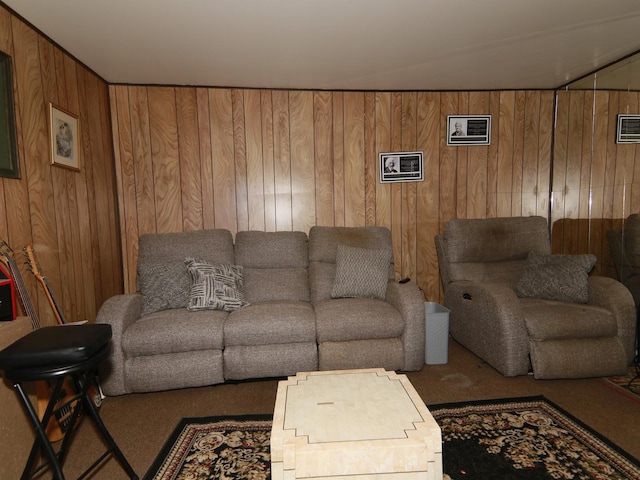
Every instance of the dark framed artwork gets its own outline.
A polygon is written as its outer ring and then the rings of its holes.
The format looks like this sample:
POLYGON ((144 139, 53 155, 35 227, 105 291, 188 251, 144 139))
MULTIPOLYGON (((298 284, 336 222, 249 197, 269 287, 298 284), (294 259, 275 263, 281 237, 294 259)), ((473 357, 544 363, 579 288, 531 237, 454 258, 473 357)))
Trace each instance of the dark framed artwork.
POLYGON ((20 178, 15 125, 15 113, 13 99, 11 57, 0 51, 0 176, 12 178, 20 178))

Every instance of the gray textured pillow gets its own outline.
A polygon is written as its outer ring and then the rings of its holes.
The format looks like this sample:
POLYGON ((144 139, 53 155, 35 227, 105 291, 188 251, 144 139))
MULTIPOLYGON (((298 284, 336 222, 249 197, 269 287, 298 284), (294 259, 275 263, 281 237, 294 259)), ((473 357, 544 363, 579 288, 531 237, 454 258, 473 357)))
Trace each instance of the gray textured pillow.
POLYGON ((530 251, 525 269, 515 289, 516 293, 519 297, 530 297, 576 303, 588 303, 588 275, 597 260, 596 256, 590 254, 578 255, 543 255, 530 251))
POLYGON ((143 299, 142 315, 144 315, 161 310, 176 308, 184 308, 187 304, 190 288, 190 281, 188 272, 184 262, 169 262, 169 263, 150 265, 140 265, 138 268, 138 278, 140 289, 143 299))
POLYGON ((332 298, 355 297, 385 298, 388 280, 388 274, 392 256, 392 252, 388 249, 368 249, 353 247, 345 245, 338 245, 336 256, 336 273, 331 295, 332 298))
POLYGON ((228 311, 236 310, 249 304, 245 300, 243 288, 243 267, 238 265, 230 265, 226 264, 212 265, 206 262, 196 260, 188 257, 185 261, 191 280, 191 286, 187 308, 190 312, 205 309, 212 309, 228 311))

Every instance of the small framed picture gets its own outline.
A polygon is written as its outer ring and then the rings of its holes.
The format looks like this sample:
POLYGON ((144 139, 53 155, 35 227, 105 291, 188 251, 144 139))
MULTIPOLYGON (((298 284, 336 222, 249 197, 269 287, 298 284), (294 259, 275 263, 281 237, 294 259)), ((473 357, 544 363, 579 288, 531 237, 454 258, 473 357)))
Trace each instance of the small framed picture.
POLYGON ((62 167, 78 171, 80 170, 80 151, 79 141, 80 137, 78 116, 50 103, 50 128, 49 135, 51 155, 51 164, 62 167))
POLYGON ((621 144, 640 143, 640 114, 619 114, 617 117, 616 143, 621 144))
POLYGON ((451 115, 447 117, 448 128, 447 129, 447 146, 472 145, 489 145, 491 142, 491 115, 455 116, 451 115))
POLYGON ((420 181, 424 180, 423 163, 423 151, 418 151, 414 152, 399 152, 379 153, 380 183, 393 182, 405 182, 420 181))

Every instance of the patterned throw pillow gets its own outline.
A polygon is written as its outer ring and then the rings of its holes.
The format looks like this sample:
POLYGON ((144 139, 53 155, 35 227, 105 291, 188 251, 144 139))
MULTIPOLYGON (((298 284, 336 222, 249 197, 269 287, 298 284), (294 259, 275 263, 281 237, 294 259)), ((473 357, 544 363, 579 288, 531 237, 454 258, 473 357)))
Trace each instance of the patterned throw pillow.
POLYGON ((190 287, 190 281, 188 272, 184 262, 171 262, 169 263, 150 265, 141 265, 138 269, 138 278, 140 289, 143 299, 142 315, 146 315, 161 310, 177 308, 184 308, 187 304, 190 287))
POLYGON ((385 298, 388 280, 389 268, 392 256, 392 252, 388 249, 369 249, 353 247, 345 245, 338 245, 336 256, 336 274, 331 295, 332 298, 351 297, 385 298))
POLYGON ((516 293, 519 297, 530 297, 576 303, 588 303, 588 275, 597 260, 596 256, 590 254, 578 255, 543 255, 530 251, 525 269, 515 289, 516 293))
POLYGON ((228 311, 233 311, 249 304, 245 300, 243 288, 243 267, 238 265, 230 265, 226 264, 212 265, 206 262, 196 260, 188 257, 185 261, 191 280, 191 286, 187 308, 190 312, 205 309, 212 309, 228 311))

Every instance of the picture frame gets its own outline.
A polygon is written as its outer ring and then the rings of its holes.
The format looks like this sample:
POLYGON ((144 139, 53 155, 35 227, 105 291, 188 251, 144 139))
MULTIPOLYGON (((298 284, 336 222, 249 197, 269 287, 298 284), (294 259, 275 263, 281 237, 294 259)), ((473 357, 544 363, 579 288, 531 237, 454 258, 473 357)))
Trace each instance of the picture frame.
POLYGON ((76 171, 80 171, 80 128, 78 116, 55 105, 50 102, 49 129, 49 133, 51 164, 76 171))
POLYGON ((399 182, 412 182, 424 180, 423 159, 423 151, 414 151, 412 152, 387 152, 379 154, 379 167, 380 183, 399 182))
POLYGON ((447 118, 447 146, 478 145, 490 145, 491 141, 491 115, 449 115, 447 118))
POLYGON ((0 176, 11 178, 20 178, 15 119, 15 112, 13 98, 12 71, 11 57, 3 52, 0 52, 0 176))
POLYGON ((627 144, 640 143, 640 114, 617 114, 616 142, 618 144, 627 144))

